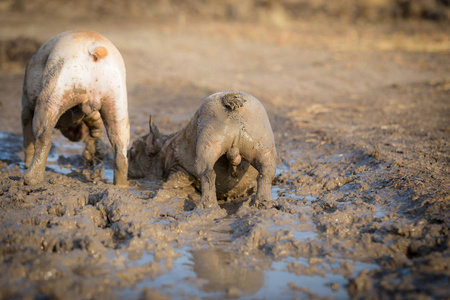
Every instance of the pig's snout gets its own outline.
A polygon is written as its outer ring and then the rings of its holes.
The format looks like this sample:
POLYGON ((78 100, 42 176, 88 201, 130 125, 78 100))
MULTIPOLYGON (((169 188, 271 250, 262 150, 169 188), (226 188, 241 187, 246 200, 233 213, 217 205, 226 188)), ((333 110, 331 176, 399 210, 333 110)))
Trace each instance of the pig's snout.
POLYGON ((128 164, 128 177, 131 178, 135 179, 137 178, 141 178, 145 176, 139 163, 136 158, 136 149, 133 145, 127 152, 128 164))
POLYGON ((136 148, 135 150, 134 144, 127 152, 127 157, 129 161, 133 159, 136 153, 136 148))

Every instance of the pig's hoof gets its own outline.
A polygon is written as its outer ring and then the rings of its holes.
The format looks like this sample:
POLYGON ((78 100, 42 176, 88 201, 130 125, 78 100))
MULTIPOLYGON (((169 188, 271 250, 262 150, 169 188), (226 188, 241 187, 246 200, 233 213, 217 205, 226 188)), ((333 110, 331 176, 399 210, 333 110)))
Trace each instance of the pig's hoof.
POLYGON ((210 202, 203 201, 199 203, 197 207, 201 209, 211 209, 219 206, 217 205, 219 204, 215 204, 210 202))
POLYGON ((125 172, 115 170, 114 173, 114 177, 113 181, 114 185, 115 185, 119 187, 128 187, 127 173, 125 172))
POLYGON ((129 186, 128 181, 124 183, 116 183, 115 185, 120 188, 128 188, 129 186))
POLYGON ((253 202, 253 206, 259 209, 269 209, 277 206, 277 202, 273 200, 261 200, 257 199, 253 202))
POLYGON ((95 164, 96 162, 101 161, 103 160, 107 153, 107 147, 103 141, 101 140, 103 139, 97 138, 87 137, 85 140, 86 147, 83 153, 83 157, 85 158, 87 162, 91 164, 95 164))
POLYGON ((31 186, 39 184, 43 182, 43 177, 39 176, 34 176, 29 174, 25 174, 23 178, 23 184, 31 186))
POLYGON ((95 140, 95 157, 101 160, 105 159, 104 158, 107 154, 107 146, 103 141, 103 140, 99 138, 95 140))
POLYGON ((91 162, 93 161, 94 157, 94 155, 90 152, 88 150, 84 150, 83 152, 83 156, 86 161, 90 163, 91 162))
POLYGON ((121 188, 125 188, 129 186, 128 181, 126 178, 115 178, 114 181, 114 185, 115 185, 121 188))
POLYGON ((217 204, 207 208, 203 207, 200 202, 200 204, 195 208, 195 213, 206 218, 211 218, 215 219, 222 218, 228 215, 225 209, 219 208, 221 207, 217 204))

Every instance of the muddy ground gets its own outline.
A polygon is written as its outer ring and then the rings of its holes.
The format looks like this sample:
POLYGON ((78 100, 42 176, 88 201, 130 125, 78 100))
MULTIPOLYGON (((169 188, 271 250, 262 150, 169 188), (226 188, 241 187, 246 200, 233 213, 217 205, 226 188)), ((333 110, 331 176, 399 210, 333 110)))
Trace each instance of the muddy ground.
POLYGON ((241 298, 246 299, 339 298, 369 298, 448 299, 450 295, 450 195, 450 26, 434 23, 411 21, 379 23, 350 22, 331 19, 308 20, 285 23, 228 22, 180 18, 163 21, 120 19, 66 19, 27 14, 11 13, 0 16, 0 270, 0 299, 186 299, 241 298), (153 178, 131 181, 128 190, 113 187, 111 154, 99 165, 86 167, 81 156, 83 145, 69 142, 56 130, 44 183, 36 186, 19 186, 23 170, 20 100, 25 61, 35 46, 62 31, 77 28, 96 30, 108 37, 123 54, 127 70, 132 140, 146 133, 149 114, 153 114, 161 130, 166 134, 178 130, 188 122, 204 98, 214 92, 234 89, 252 94, 261 100, 268 112, 273 128, 278 152, 277 173, 272 192, 278 203, 277 208, 262 211, 249 206, 249 198, 220 203, 229 215, 219 219, 192 209, 201 197, 195 189, 173 190, 164 189, 160 180, 153 178))

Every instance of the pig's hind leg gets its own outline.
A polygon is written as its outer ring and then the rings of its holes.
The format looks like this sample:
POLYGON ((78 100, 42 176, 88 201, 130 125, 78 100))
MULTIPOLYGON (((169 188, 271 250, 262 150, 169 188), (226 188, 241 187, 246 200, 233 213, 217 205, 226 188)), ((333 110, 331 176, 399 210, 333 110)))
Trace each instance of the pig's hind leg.
POLYGON ((109 140, 112 145, 114 153, 114 184, 120 186, 128 186, 127 176, 128 170, 127 147, 129 142, 130 130, 128 114, 126 107, 124 108, 114 101, 109 101, 103 105, 100 111, 109 140))
POLYGON ((257 189, 255 198, 254 205, 259 208, 269 208, 273 207, 277 204, 273 199, 271 189, 272 191, 272 181, 275 176, 276 170, 276 162, 274 157, 270 151, 268 151, 259 154, 254 160, 252 164, 259 173, 257 177, 257 189))
MULTIPOLYGON (((32 123, 33 135, 35 140, 34 153, 31 163, 23 178, 25 185, 35 185, 43 182, 46 164, 52 141, 52 131, 62 113, 59 112, 67 110, 67 109, 49 105, 49 101, 38 101, 36 107, 32 123)), ((28 128, 29 124, 27 122, 24 128, 24 133, 26 128, 26 139, 32 140, 29 136, 28 128)), ((28 149, 31 148, 30 144, 28 149)))
POLYGON ((219 158, 221 149, 220 145, 212 143, 205 147, 200 146, 206 144, 199 140, 197 147, 196 171, 201 183, 201 194, 202 192, 201 200, 198 207, 207 209, 212 208, 219 208, 217 201, 215 181, 216 181, 216 174, 214 170, 214 165, 219 158))
POLYGON ((22 111, 21 116, 23 135, 23 143, 25 159, 25 168, 29 167, 33 158, 34 153, 35 149, 35 137, 33 133, 33 122, 34 110, 30 105, 26 95, 22 94, 22 111))

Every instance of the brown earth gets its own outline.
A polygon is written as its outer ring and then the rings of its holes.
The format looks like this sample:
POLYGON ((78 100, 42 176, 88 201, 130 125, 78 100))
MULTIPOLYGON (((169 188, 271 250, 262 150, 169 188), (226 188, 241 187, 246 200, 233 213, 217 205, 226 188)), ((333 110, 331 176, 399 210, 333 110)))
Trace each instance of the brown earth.
POLYGON ((50 18, 47 14, 34 15, 26 11, 0 15, 0 268, 0 299, 77 299, 258 298, 372 298, 448 299, 450 295, 449 187, 450 155, 450 32, 448 24, 413 21, 374 23, 326 18, 278 22, 236 22, 193 19, 185 16, 173 19, 158 20, 50 18), (95 30, 109 38, 122 53, 127 69, 132 140, 146 133, 149 113, 165 134, 176 131, 186 124, 205 97, 214 92, 233 89, 249 93, 260 99, 268 112, 274 131, 278 155, 278 170, 273 189, 278 205, 276 209, 259 210, 249 206, 249 198, 220 203, 229 213, 223 219, 193 210, 201 195, 193 189, 176 190, 164 189, 157 177, 130 182, 130 189, 113 187, 111 153, 101 165, 85 166, 81 156, 83 145, 66 141, 56 129, 44 183, 36 186, 19 186, 23 172, 20 115, 21 107, 20 96, 25 64, 36 46, 59 32, 77 28, 95 30))

